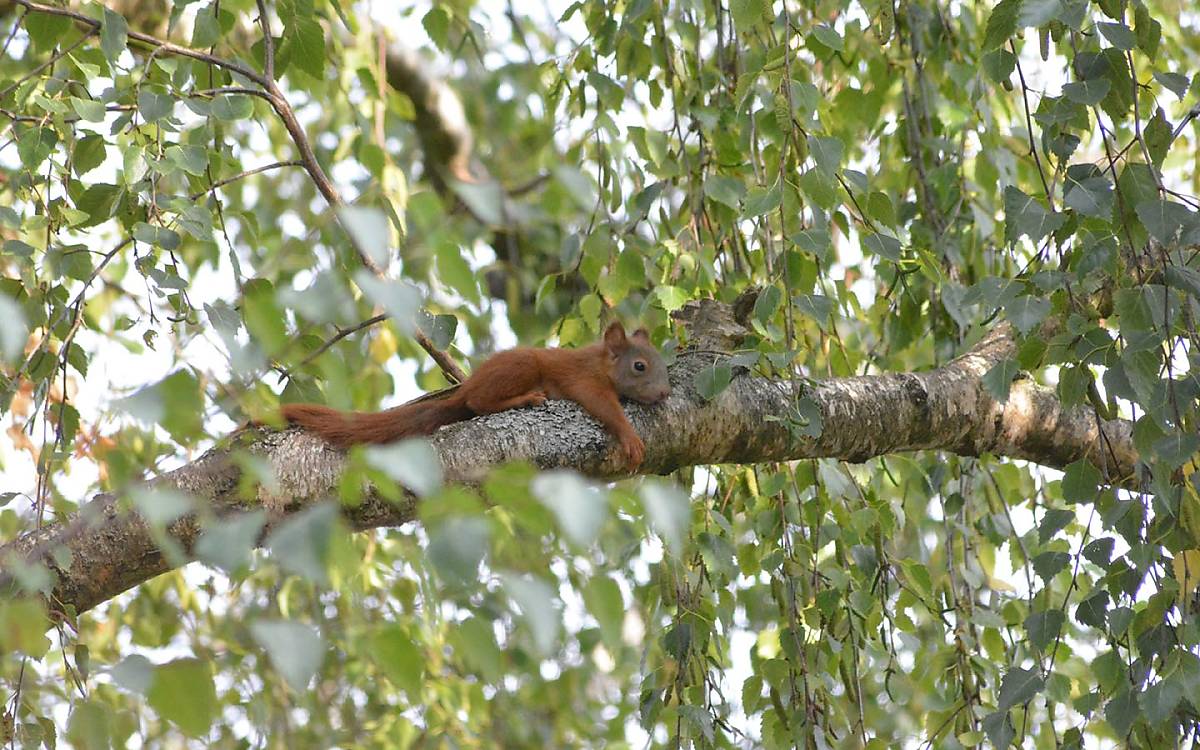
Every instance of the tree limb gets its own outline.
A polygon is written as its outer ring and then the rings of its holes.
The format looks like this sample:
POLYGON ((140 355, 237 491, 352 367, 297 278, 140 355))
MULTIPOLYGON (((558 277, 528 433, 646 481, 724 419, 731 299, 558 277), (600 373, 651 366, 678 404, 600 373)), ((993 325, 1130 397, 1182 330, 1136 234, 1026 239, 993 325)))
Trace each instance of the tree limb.
MULTIPOLYGON (((1088 408, 1063 408, 1052 391, 1025 379, 1014 382, 1007 403, 996 403, 982 383, 983 374, 1014 351, 1008 326, 1002 323, 966 354, 940 368, 926 372, 840 378, 819 381, 770 379, 740 372, 723 392, 706 402, 693 385, 697 373, 726 356, 707 352, 682 354, 671 367, 673 395, 655 408, 630 404, 625 408, 648 446, 643 473, 666 473, 692 465, 785 461, 826 457, 858 462, 893 453, 929 449, 971 456, 990 453, 1061 469, 1080 459, 1089 459, 1115 482, 1133 476, 1137 459, 1128 420, 1099 421, 1088 408), (788 416, 801 398, 811 400, 823 419, 819 437, 806 437, 789 428, 788 416)), ((40 561, 57 576, 48 598, 53 612, 82 612, 184 561, 162 551, 151 528, 119 498, 104 494, 84 507, 74 519, 29 533, 0 547, 0 590, 11 594, 19 565, 40 561)), ((543 469, 566 467, 603 480, 623 475, 613 439, 573 402, 552 401, 541 407, 504 412, 444 427, 431 438, 448 482, 478 483, 496 465, 525 459, 543 469)), ((241 472, 230 448, 219 448, 151 482, 152 486, 183 491, 197 499, 205 515, 221 516, 265 506, 276 520, 337 493, 345 455, 305 432, 293 429, 256 436, 246 448, 272 467, 278 482, 273 489, 259 488, 257 497, 246 497, 240 488, 241 472)), ((414 520, 417 502, 411 495, 393 504, 368 486, 362 504, 342 510, 353 529, 393 526, 414 520)), ((202 528, 194 513, 168 526, 169 538, 184 552, 191 550, 202 528)))

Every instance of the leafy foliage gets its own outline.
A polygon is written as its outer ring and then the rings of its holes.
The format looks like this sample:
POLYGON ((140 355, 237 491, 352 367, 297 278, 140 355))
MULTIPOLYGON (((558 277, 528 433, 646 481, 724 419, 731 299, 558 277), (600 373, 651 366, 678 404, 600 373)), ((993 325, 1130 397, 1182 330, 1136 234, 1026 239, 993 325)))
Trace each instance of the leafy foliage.
MULTIPOLYGON (((468 175, 446 161, 457 130, 441 126, 421 87, 400 90, 378 55, 378 22, 344 1, 279 0, 262 19, 252 1, 89 3, 68 10, 0 2, 5 28, 0 74, 0 407, 13 448, 0 447, 0 466, 25 484, 0 496, 0 539, 74 512, 91 489, 123 489, 288 400, 372 410, 397 390, 447 383, 413 338, 418 331, 454 354, 490 352, 508 339, 575 345, 595 339, 607 314, 641 319, 658 342, 679 336, 668 316, 694 298, 732 300, 749 285, 761 286, 743 362, 771 375, 825 377, 914 370, 947 362, 1002 319, 1016 328, 1019 353, 986 373, 987 392, 1004 401, 1018 372, 1055 387, 1063 403, 1133 420, 1141 474, 1129 479, 1082 459, 1060 476, 1000 457, 887 456, 854 467, 830 461, 718 467, 598 488, 573 475, 504 467, 477 490, 445 485, 420 441, 354 455, 338 502, 356 504, 363 481, 420 493, 420 526, 351 535, 329 502, 268 526, 266 512, 205 520, 196 565, 158 578, 54 629, 34 600, 0 601, 0 676, 13 696, 0 710, 0 740, 21 747, 163 745, 188 737, 205 746, 504 747, 784 747, 1011 744, 1164 747, 1197 737, 1200 702, 1200 496, 1197 356, 1200 283, 1194 14, 1160 0, 1004 0, 998 3, 580 1, 546 12, 471 0, 389 9, 391 30, 406 41, 423 35, 449 69, 475 139, 468 175)), ((186 496, 134 492, 134 504, 158 532, 191 506, 186 496)), ((695 386, 716 399, 736 373, 720 364, 700 372, 695 386)), ((799 435, 820 435, 821 414, 803 400, 794 415, 799 435)), ((38 571, 21 571, 27 590, 46 587, 38 571)), ((247 456, 245 476, 270 482, 247 456)))

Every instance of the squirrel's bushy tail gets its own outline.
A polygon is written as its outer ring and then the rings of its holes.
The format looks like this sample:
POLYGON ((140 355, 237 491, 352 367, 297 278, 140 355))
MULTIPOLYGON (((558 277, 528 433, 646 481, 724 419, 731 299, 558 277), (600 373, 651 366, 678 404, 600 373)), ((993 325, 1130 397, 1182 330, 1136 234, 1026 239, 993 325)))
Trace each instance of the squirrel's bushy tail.
POLYGON ((321 437, 332 445, 343 448, 358 444, 377 444, 391 442, 404 437, 428 435, 441 426, 470 418, 475 414, 454 395, 448 397, 425 399, 378 412, 346 412, 315 404, 288 404, 281 407, 281 414, 287 421, 321 437))

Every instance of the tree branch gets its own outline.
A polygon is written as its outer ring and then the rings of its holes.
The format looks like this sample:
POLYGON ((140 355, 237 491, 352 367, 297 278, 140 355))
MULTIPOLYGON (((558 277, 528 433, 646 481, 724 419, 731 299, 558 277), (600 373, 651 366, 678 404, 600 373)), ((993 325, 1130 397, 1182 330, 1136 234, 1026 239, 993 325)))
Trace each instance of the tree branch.
MULTIPOLYGON (((1064 409, 1052 391, 1023 379, 1013 384, 1007 403, 996 403, 982 383, 982 375, 1014 351, 1007 324, 1001 324, 971 351, 937 370, 816 381, 768 379, 740 372, 719 396, 707 402, 692 385, 698 373, 726 356, 709 352, 682 354, 670 368, 674 394, 658 407, 626 406, 631 419, 647 445, 644 473, 666 473, 691 465, 785 461, 826 457, 858 462, 893 453, 931 449, 971 456, 987 453, 1027 460, 1060 470, 1080 459, 1090 460, 1116 482, 1133 476, 1137 459, 1128 420, 1099 421, 1087 407, 1064 409), (789 427, 789 416, 800 399, 809 399, 821 415, 822 427, 818 437, 805 437, 789 427)), ((48 599, 53 610, 82 612, 183 562, 162 551, 151 528, 134 512, 120 510, 128 504, 105 494, 83 508, 75 519, 34 531, 0 547, 0 587, 11 594, 19 565, 37 561, 57 575, 48 599)), ((602 480, 622 476, 621 461, 611 436, 572 402, 554 400, 541 407, 499 413, 444 427, 431 437, 448 482, 478 483, 495 466, 518 459, 543 468, 570 468, 602 480)), ((248 499, 240 486, 241 472, 230 448, 219 448, 151 483, 155 487, 182 490, 195 498, 205 514, 218 516, 265 507, 276 520, 328 497, 336 497, 345 455, 305 432, 293 429, 259 436, 246 448, 273 468, 278 484, 248 499)), ((410 496, 392 504, 368 486, 362 504, 341 509, 352 529, 399 525, 415 519, 417 500, 410 496)), ((202 528, 195 515, 188 515, 168 526, 168 537, 184 552, 191 550, 202 528)))
MULTIPOLYGON (((192 58, 239 74, 264 89, 262 95, 271 105, 287 130, 300 155, 299 163, 306 171, 330 207, 335 209, 346 204, 319 162, 304 129, 274 78, 274 43, 271 35, 265 2, 258 0, 259 22, 264 38, 266 73, 262 74, 236 62, 220 58, 209 53, 168 42, 134 30, 128 30, 127 37, 152 47, 158 51, 192 58)), ((26 0, 13 0, 28 11, 67 17, 90 28, 89 36, 101 28, 100 22, 82 13, 26 0)), ((426 350, 448 377, 458 382, 465 380, 465 374, 449 355, 437 349, 427 337, 417 331, 416 338, 419 345, 426 350)), ((373 273, 382 278, 386 277, 385 271, 355 242, 351 233, 346 231, 362 263, 373 273)), ((254 171, 232 178, 237 179, 254 171)))
MULTIPOLYGON (((266 79, 256 71, 239 63, 221 58, 205 52, 155 38, 147 34, 130 29, 126 32, 128 38, 171 54, 192 58, 236 73, 266 88, 266 79)), ((66 17, 88 26, 94 31, 100 29, 102 23, 82 13, 65 8, 45 5, 27 0, 13 0, 29 11, 66 17)))

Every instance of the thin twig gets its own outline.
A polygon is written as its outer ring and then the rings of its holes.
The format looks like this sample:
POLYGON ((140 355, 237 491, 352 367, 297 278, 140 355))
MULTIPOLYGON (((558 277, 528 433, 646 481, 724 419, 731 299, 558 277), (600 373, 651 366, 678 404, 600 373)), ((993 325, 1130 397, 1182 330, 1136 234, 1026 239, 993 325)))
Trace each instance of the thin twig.
POLYGON ((440 367, 445 375, 455 383, 461 383, 466 381, 467 375, 447 353, 437 348, 431 340, 418 328, 413 334, 416 341, 440 367))
POLYGON ((279 382, 289 378, 295 370, 306 365, 324 353, 339 341, 352 334, 360 331, 388 319, 389 315, 384 312, 348 328, 339 328, 336 334, 298 363, 282 371, 279 376, 279 382))
POLYGON ((77 307, 90 286, 110 261, 126 246, 133 242, 133 237, 126 237, 118 245, 108 252, 85 281, 83 286, 72 301, 61 309, 53 321, 44 328, 46 332, 39 344, 14 374, 5 391, 6 395, 18 386, 20 381, 33 363, 44 351, 48 344, 53 330, 61 323, 68 311, 77 307))
POLYGON ((0 99, 3 99, 27 81, 38 75, 48 67, 52 66, 61 59, 71 53, 89 39, 96 32, 93 30, 82 37, 69 47, 63 49, 51 56, 48 60, 37 66, 27 74, 16 81, 4 89, 0 91, 0 99))
POLYGON ((275 54, 273 38, 271 34, 267 10, 264 0, 257 0, 257 5, 259 13, 259 22, 263 32, 264 42, 265 75, 267 79, 273 81, 275 77, 274 73, 275 63, 275 54))
MULTIPOLYGON (((389 314, 381 313, 348 328, 339 328, 338 332, 300 362, 282 371, 279 376, 280 382, 290 377, 295 370, 306 365, 321 355, 344 338, 390 318, 389 314)), ((439 366, 447 377, 454 383, 463 383, 468 377, 457 363, 435 345, 419 328, 412 336, 439 366)))
MULTIPOLYGON (((152 47, 160 48, 165 52, 198 60, 229 70, 265 87, 266 81, 263 75, 246 66, 236 62, 220 58, 205 52, 159 39, 141 32, 128 30, 127 38, 152 47)), ((30 11, 69 18, 90 27, 94 32, 100 29, 102 23, 82 13, 63 8, 45 5, 27 0, 13 0, 18 4, 30 11)))
MULTIPOLYGON (((299 161, 331 208, 336 209, 346 204, 318 161, 307 135, 273 76, 273 44, 266 18, 265 2, 258 0, 260 21, 263 25, 267 72, 265 75, 239 63, 218 57, 210 53, 164 41, 143 33, 131 30, 127 31, 127 38, 155 48, 156 51, 191 58, 238 74, 261 87, 266 94, 255 94, 265 97, 280 118, 299 152, 299 161)), ((33 75, 79 45, 101 28, 101 22, 79 12, 25 0, 14 1, 28 11, 70 18, 89 27, 91 31, 68 50, 63 52, 34 71, 33 75)), ((415 339, 434 359, 448 376, 460 382, 465 378, 463 372, 448 355, 437 349, 429 339, 418 331, 415 339)), ((361 261, 373 273, 382 278, 386 277, 385 271, 355 242, 352 233, 346 231, 361 261)), ((30 364, 27 360, 21 372, 30 364)), ((5 90, 0 97, 10 92, 5 90)))
POLYGON ((191 195, 190 199, 194 201, 207 194, 228 184, 256 174, 278 168, 304 165, 298 160, 285 161, 277 162, 252 169, 244 171, 238 174, 222 180, 215 182, 207 188, 191 195))

